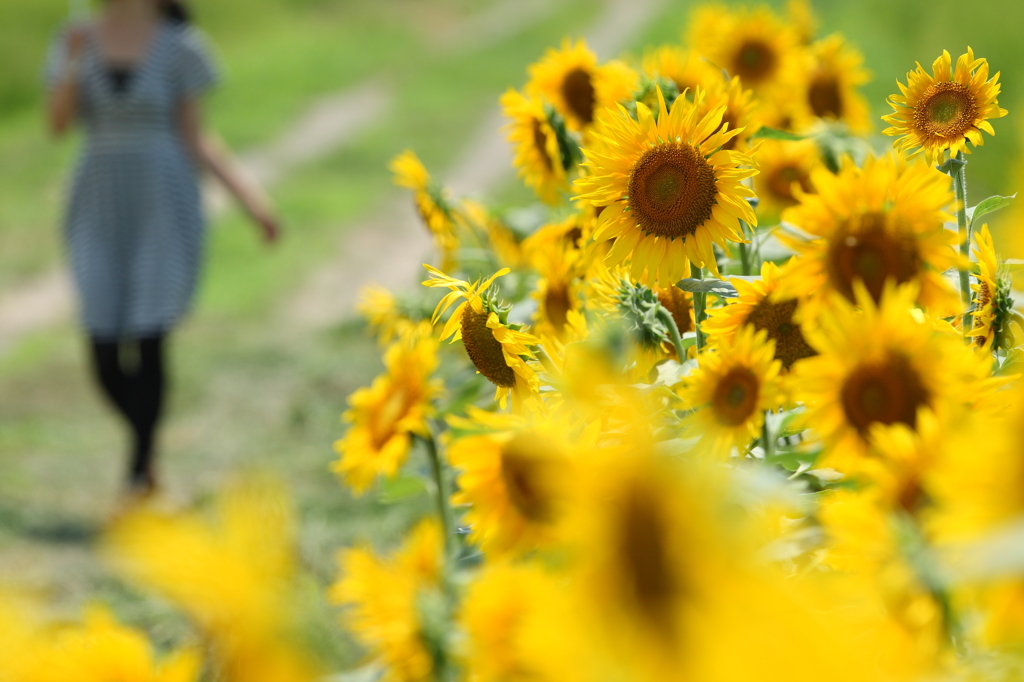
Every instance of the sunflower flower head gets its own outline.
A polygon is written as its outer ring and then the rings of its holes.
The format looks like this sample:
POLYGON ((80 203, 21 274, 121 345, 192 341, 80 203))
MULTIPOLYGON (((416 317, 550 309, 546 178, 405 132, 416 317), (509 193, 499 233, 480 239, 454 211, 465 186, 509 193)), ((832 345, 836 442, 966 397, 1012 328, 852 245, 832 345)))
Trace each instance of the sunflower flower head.
POLYGON ((975 254, 979 270, 976 283, 970 286, 974 292, 973 331, 974 342, 979 347, 993 350, 1007 349, 1013 346, 1013 337, 1009 324, 1013 309, 1010 279, 999 272, 999 267, 992 236, 986 223, 976 234, 975 254))
POLYGON ((742 327, 747 326, 766 333, 767 339, 774 342, 774 357, 782 363, 783 370, 789 370, 801 359, 812 356, 815 352, 804 338, 798 319, 799 300, 778 296, 780 268, 767 260, 762 264, 760 280, 747 280, 736 278, 729 280, 739 293, 736 298, 729 299, 726 305, 710 309, 708 318, 703 327, 712 343, 724 342, 731 343, 735 335, 742 327))
POLYGON ((731 338, 720 341, 715 350, 701 356, 700 365, 685 381, 681 396, 685 404, 698 410, 689 417, 688 427, 700 438, 699 449, 726 458, 735 446, 742 456, 751 441, 759 436, 765 417, 765 411, 779 407, 780 395, 777 379, 781 369, 781 362, 775 358, 775 342, 768 339, 767 330, 757 330, 751 325, 742 325, 731 338))
POLYGON ((579 132, 589 131, 596 118, 598 112, 617 103, 631 100, 638 83, 638 75, 622 62, 613 61, 600 65, 596 56, 582 39, 574 42, 566 38, 559 49, 549 49, 541 60, 529 67, 530 80, 526 89, 528 93, 537 95, 552 104, 563 118, 570 129, 579 132))
POLYGON ((340 458, 331 467, 357 495, 362 493, 380 476, 393 477, 407 458, 416 435, 425 436, 429 431, 428 421, 434 414, 433 400, 441 393, 442 383, 432 376, 437 366, 437 342, 429 332, 430 326, 424 321, 421 326, 410 326, 385 352, 384 362, 387 371, 375 379, 370 386, 358 389, 349 398, 350 409, 341 417, 351 425, 344 437, 333 445, 340 458))
POLYGON ((765 140, 756 155, 761 171, 754 179, 754 187, 760 201, 758 211, 763 216, 779 216, 782 211, 798 204, 798 194, 813 193, 812 173, 818 169, 825 169, 816 143, 812 140, 788 141, 765 140))
POLYGON ((867 159, 861 169, 848 160, 836 175, 821 167, 810 174, 815 194, 798 194, 799 204, 783 212, 783 220, 800 228, 812 238, 807 240, 783 233, 779 238, 799 254, 785 269, 781 283, 783 295, 807 300, 807 314, 813 318, 828 292, 837 291, 849 301, 855 300, 855 284, 860 281, 877 304, 888 280, 897 284, 916 283, 920 298, 918 302, 934 314, 954 314, 958 306, 956 294, 941 273, 959 263, 954 232, 946 230, 943 223, 951 219, 946 209, 954 203, 948 177, 921 161, 906 161, 890 156, 867 159))
POLYGON ((558 126, 564 126, 562 119, 553 110, 549 110, 538 96, 526 96, 511 88, 500 99, 504 114, 511 121, 506 127, 507 138, 515 146, 513 163, 527 186, 531 187, 542 201, 551 205, 558 205, 562 200, 562 194, 568 190, 566 167, 559 141, 558 126))
POLYGON ((451 198, 446 190, 435 183, 420 160, 412 150, 406 150, 392 160, 389 167, 394 174, 394 184, 412 190, 417 213, 429 231, 446 262, 450 260, 459 244, 456 228, 456 213, 451 198))
POLYGON ((448 616, 442 593, 443 565, 443 539, 438 523, 426 519, 412 529, 397 552, 393 556, 381 557, 367 546, 344 550, 339 557, 341 577, 329 590, 328 597, 335 604, 346 607, 343 619, 349 631, 385 668, 383 679, 389 682, 421 682, 432 679, 442 665, 445 646, 444 627, 448 616))
POLYGON ((529 347, 539 344, 538 338, 507 322, 508 307, 499 302, 496 290, 491 288, 496 278, 508 273, 509 269, 503 269, 486 279, 472 283, 455 279, 428 265, 424 265, 430 276, 423 286, 448 288, 450 292, 438 303, 433 319, 434 324, 457 300, 464 299, 451 314, 442 331, 441 340, 452 337, 452 342, 462 339, 467 354, 479 373, 497 387, 495 397, 504 408, 509 394, 518 399, 531 399, 539 388, 539 379, 526 360, 536 359, 529 347))
POLYGON ((631 261, 631 277, 638 281, 646 271, 649 282, 665 287, 688 275, 690 263, 718 272, 712 244, 727 248, 727 241, 742 241, 738 220, 756 225, 756 216, 745 198, 754 196, 742 181, 756 174, 749 156, 722 148, 742 130, 728 130, 722 123, 726 108, 724 103, 700 116, 704 94, 698 90, 692 104, 680 96, 669 109, 660 93, 657 118, 642 102, 637 104, 637 120, 629 116, 624 108, 609 113, 604 126, 604 146, 599 149, 585 149, 587 176, 576 180, 577 199, 602 207, 594 240, 616 240, 605 260, 611 265, 631 261))
POLYGON ((887 135, 899 137, 893 144, 900 150, 915 150, 913 154, 923 153, 930 162, 938 162, 947 149, 951 155, 958 153, 971 153, 967 142, 980 147, 983 143, 982 131, 994 136, 994 130, 988 120, 1005 116, 1008 112, 998 106, 997 98, 1000 91, 999 72, 989 79, 989 66, 987 60, 975 57, 972 49, 968 47, 967 52, 958 58, 954 70, 950 54, 946 51, 934 61, 930 76, 918 62, 916 69, 907 74, 907 85, 897 83, 902 94, 890 96, 889 102, 895 112, 882 118, 892 126, 882 131, 887 135))
POLYGON ((806 129, 817 119, 843 122, 855 133, 864 134, 871 131, 868 103, 857 89, 870 81, 871 76, 863 67, 863 55, 838 34, 833 34, 814 43, 811 47, 811 66, 806 81, 804 112, 811 117, 798 126, 806 129))

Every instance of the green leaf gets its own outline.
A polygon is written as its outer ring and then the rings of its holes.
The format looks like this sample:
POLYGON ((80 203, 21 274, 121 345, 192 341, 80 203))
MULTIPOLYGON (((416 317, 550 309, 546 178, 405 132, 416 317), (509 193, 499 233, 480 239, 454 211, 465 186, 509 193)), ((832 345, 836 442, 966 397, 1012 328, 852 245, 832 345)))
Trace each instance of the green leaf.
POLYGON ((1011 204, 1017 193, 1013 195, 1007 196, 996 195, 987 198, 979 203, 975 206, 967 209, 967 216, 971 226, 981 217, 999 210, 1011 204))
POLYGON ((726 297, 736 297, 738 294, 735 288, 729 283, 725 281, 714 279, 705 279, 685 278, 676 283, 676 286, 682 290, 693 293, 712 293, 719 296, 726 297))
POLYGON ((1018 259, 1008 259, 1001 262, 1001 267, 1005 267, 1006 271, 1012 273, 1024 270, 1024 260, 1018 259))
POLYGON ((797 141, 806 139, 806 136, 801 135, 765 126, 763 126, 752 135, 750 139, 758 139, 758 138, 789 141, 797 141))
POLYGON ((815 462, 819 453, 815 451, 808 452, 796 449, 780 449, 776 453, 765 459, 766 463, 780 465, 785 469, 792 472, 808 470, 815 462))

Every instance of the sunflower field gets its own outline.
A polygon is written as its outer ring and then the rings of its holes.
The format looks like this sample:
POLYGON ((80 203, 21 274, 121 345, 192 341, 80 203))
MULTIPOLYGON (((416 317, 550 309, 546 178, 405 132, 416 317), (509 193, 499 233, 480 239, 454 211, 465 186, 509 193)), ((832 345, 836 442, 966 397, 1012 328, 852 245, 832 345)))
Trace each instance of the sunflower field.
MULTIPOLYGON (((429 496, 431 508, 389 552, 367 543, 341 551, 336 581, 322 594, 367 655, 364 666, 329 679, 399 682, 837 681, 1024 680, 1024 345, 1024 319, 1013 307, 1013 279, 1024 261, 1001 258, 985 217, 1011 205, 1013 196, 968 197, 969 160, 996 131, 1000 75, 968 47, 931 56, 900 79, 882 124, 858 89, 870 79, 861 53, 838 34, 820 37, 810 6, 796 0, 787 9, 698 7, 680 43, 649 47, 639 58, 601 62, 582 40, 567 39, 528 65, 522 86, 500 96, 515 167, 538 204, 500 211, 445 189, 410 149, 391 161, 396 184, 408 189, 437 254, 416 293, 366 288, 360 308, 380 345, 386 371, 350 396, 332 470, 355 495, 429 496), (872 146, 875 131, 892 138, 892 150, 872 146)), ((120 623, 100 605, 75 623, 55 622, 37 597, 0 591, 0 682, 55 680, 195 682, 327 679, 297 624, 308 586, 297 581, 293 513, 283 490, 271 480, 250 478, 224 490, 211 513, 171 514, 143 506, 121 516, 106 535, 102 552, 123 576, 164 599, 189 622, 195 636, 171 647, 120 623)))

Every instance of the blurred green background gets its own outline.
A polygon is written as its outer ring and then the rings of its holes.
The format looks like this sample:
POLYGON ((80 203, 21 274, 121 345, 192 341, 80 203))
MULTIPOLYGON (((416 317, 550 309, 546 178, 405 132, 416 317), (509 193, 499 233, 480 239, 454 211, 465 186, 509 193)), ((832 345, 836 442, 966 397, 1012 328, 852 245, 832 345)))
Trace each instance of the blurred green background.
MULTIPOLYGON (((352 500, 327 471, 332 442, 343 430, 337 419, 351 390, 369 381, 380 367, 377 350, 357 320, 340 320, 322 330, 289 329, 280 315, 312 271, 362 255, 337 253, 346 231, 381 214, 395 197, 386 166, 391 156, 410 146, 440 176, 468 145, 468 137, 506 88, 524 83, 526 66, 565 35, 580 36, 607 7, 597 0, 555 0, 516 30, 483 41, 469 57, 455 48, 460 40, 481 39, 456 29, 500 4, 515 6, 516 0, 196 0, 196 20, 215 42, 226 79, 208 102, 208 121, 235 150, 245 150, 276 140, 315 98, 375 79, 394 89, 394 104, 357 138, 288 174, 271 191, 287 226, 281 246, 266 250, 237 210, 220 213, 210 232, 207 267, 197 311, 173 340, 173 393, 162 447, 169 491, 181 502, 208 497, 225 477, 248 467, 278 472, 290 482, 303 523, 301 548, 313 590, 333 576, 333 550, 363 535, 387 544, 424 504, 420 497, 394 505, 373 497, 352 500)), ((29 575, 59 603, 73 609, 94 594, 113 602, 124 619, 146 625, 159 638, 173 640, 178 627, 165 606, 116 581, 93 557, 90 546, 116 502, 125 445, 119 428, 91 384, 80 334, 70 321, 29 333, 0 354, 0 578, 29 575)), ((860 48, 875 79, 864 91, 877 117, 890 111, 884 100, 918 60, 926 66, 945 48, 956 58, 969 45, 1003 74, 1002 106, 1011 114, 993 123, 998 134, 969 159, 970 204, 992 193, 1012 193, 1019 170, 1024 47, 1019 34, 1024 21, 1024 4, 1015 0, 970 3, 951 0, 832 0, 816 4, 820 36, 840 30, 860 48)), ((76 139, 52 141, 45 133, 39 73, 51 35, 68 15, 64 0, 0 0, 0 299, 63 266, 59 234, 62 183, 75 152, 76 139)), ((678 40, 693 4, 665 1, 642 30, 626 41, 635 56, 645 45, 678 40)), ((356 652, 336 629, 327 607, 314 607, 313 627, 333 665, 351 665, 356 652)), ((495 191, 501 202, 521 201, 527 195, 510 184, 495 191)))

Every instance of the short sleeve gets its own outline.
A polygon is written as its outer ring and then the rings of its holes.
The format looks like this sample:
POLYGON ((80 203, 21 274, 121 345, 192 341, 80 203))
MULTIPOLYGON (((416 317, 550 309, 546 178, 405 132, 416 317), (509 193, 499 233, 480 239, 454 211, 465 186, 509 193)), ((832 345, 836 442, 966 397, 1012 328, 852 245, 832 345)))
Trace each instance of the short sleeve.
POLYGON ((212 87, 218 81, 218 73, 208 46, 208 41, 203 33, 193 27, 188 27, 181 30, 180 47, 175 71, 176 81, 176 91, 179 96, 186 97, 197 96, 212 87))
POLYGON ((49 46, 42 74, 42 80, 48 90, 53 90, 58 84, 63 74, 67 64, 67 38, 69 27, 64 25, 54 34, 49 46))

